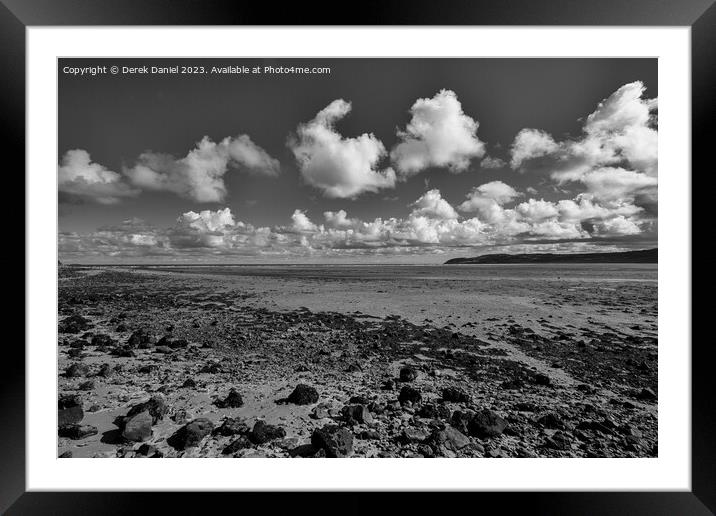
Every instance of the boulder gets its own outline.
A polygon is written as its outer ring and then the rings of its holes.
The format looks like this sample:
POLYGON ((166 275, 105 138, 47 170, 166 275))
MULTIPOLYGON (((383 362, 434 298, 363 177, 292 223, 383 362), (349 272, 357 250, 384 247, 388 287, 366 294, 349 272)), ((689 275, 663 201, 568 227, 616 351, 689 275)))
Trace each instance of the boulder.
POLYGON ((316 403, 319 398, 319 393, 314 387, 304 384, 298 384, 286 400, 287 402, 299 405, 306 405, 316 403))
POLYGON ((507 421, 500 416, 496 412, 486 409, 484 409, 475 413, 470 420, 468 424, 468 431, 469 435, 481 438, 490 438, 502 434, 507 427, 507 421))
POLYGON ((152 434, 152 429, 153 419, 148 409, 141 412, 124 418, 124 427, 122 433, 122 437, 130 441, 138 442, 142 442, 151 438, 152 434))
POLYGON ((408 402, 415 405, 421 402, 422 398, 420 390, 409 386, 402 386, 398 399, 401 404, 408 402))
POLYGON ((373 422, 373 418, 369 410, 364 405, 358 404, 348 405, 343 407, 341 413, 346 423, 350 425, 361 424, 370 424, 373 422))
POLYGON ((471 401, 470 395, 463 390, 459 388, 455 387, 445 387, 442 392, 442 399, 447 402, 463 403, 467 403, 471 401))
POLYGON ((233 441, 222 450, 222 455, 230 455, 235 453, 243 449, 249 448, 253 445, 246 436, 241 436, 233 441))
POLYGON ((268 424, 262 420, 258 420, 248 435, 250 441, 255 444, 260 445, 272 440, 285 437, 286 433, 283 428, 273 425, 268 424))
POLYGON ((339 458, 351 456, 353 449, 353 436, 351 432, 344 428, 334 425, 327 425, 319 429, 314 430, 311 439, 311 443, 316 449, 323 450, 328 458, 339 458))
POLYGON ((417 370, 410 366, 406 366, 401 368, 399 374, 399 378, 401 382, 410 382, 418 378, 418 374, 417 370))
POLYGON ((470 438, 452 426, 448 425, 442 430, 436 430, 431 437, 432 444, 443 454, 450 454, 445 452, 457 452, 470 444, 470 438))
POLYGON ((218 398, 213 404, 219 408, 237 408, 243 406, 243 400, 241 396, 238 391, 233 388, 231 388, 226 398, 222 400, 218 398))
POLYGON ((240 434, 247 434, 249 431, 249 427, 242 421, 238 418, 226 418, 219 427, 218 427, 212 432, 216 435, 229 436, 240 434))
POLYGON ((58 329, 59 333, 69 333, 74 334, 79 333, 86 330, 91 327, 90 321, 80 315, 76 314, 68 317, 62 320, 58 325, 58 329))
POLYGON ((214 425, 208 418, 197 418, 179 429, 171 436, 167 440, 168 444, 178 450, 185 450, 185 449, 198 446, 201 441, 212 432, 214 425))
POLYGON ((58 426, 62 426, 79 423, 83 418, 84 414, 80 397, 76 395, 61 395, 58 400, 58 426))
POLYGON ((95 427, 90 425, 68 424, 66 425, 60 425, 58 428, 58 433, 59 437, 69 438, 75 440, 83 439, 90 436, 98 434, 98 429, 95 427))
POLYGON ((79 377, 88 376, 90 372, 89 365, 77 362, 70 365, 65 369, 65 377, 79 377))

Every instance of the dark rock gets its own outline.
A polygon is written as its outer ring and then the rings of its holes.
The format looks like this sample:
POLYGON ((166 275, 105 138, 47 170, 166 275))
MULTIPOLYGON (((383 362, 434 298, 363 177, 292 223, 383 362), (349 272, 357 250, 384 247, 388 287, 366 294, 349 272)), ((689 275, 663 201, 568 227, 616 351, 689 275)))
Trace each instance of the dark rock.
POLYGON ((319 398, 319 393, 315 388, 305 384, 299 384, 285 401, 299 405, 306 405, 316 403, 319 398))
POLYGON ((98 429, 95 427, 90 425, 69 424, 65 425, 59 425, 58 432, 59 437, 69 438, 75 440, 83 439, 90 436, 98 434, 98 429))
POLYGON ((187 380, 183 383, 181 387, 184 388, 196 388, 197 384, 195 380, 191 378, 187 378, 187 380))
POLYGON ((637 394, 636 398, 642 401, 655 401, 657 400, 657 396, 655 392, 651 389, 649 388, 644 388, 637 394))
POLYGON ((385 381, 384 382, 381 387, 381 390, 387 390, 391 391, 395 389, 395 384, 394 380, 390 379, 385 381))
POLYGON ((339 458, 351 456, 353 449, 353 436, 351 432, 344 428, 334 425, 327 425, 319 429, 314 430, 311 439, 311 443, 314 447, 325 451, 326 457, 333 458, 339 458))
POLYGON ((184 450, 188 448, 195 447, 208 435, 210 434, 214 427, 213 423, 208 418, 198 418, 184 425, 166 440, 168 444, 178 450, 184 450))
POLYGON ((151 397, 150 399, 146 401, 131 407, 124 419, 128 419, 137 414, 146 411, 150 414, 152 421, 152 425, 156 424, 160 420, 168 413, 169 409, 164 400, 161 396, 156 395, 151 397))
POLYGON ((427 441, 430 436, 430 431, 424 428, 418 428, 409 426, 409 427, 404 428, 401 434, 401 441, 408 443, 414 442, 421 443, 427 441))
POLYGON ((134 415, 125 417, 123 425, 122 436, 123 438, 131 441, 140 442, 148 440, 152 435, 152 430, 153 418, 147 409, 134 415))
POLYGON ((253 445, 246 436, 241 436, 233 441, 225 447, 222 451, 222 455, 230 455, 235 453, 243 449, 249 448, 253 445))
POLYGON ((128 339, 127 344, 128 348, 136 348, 145 349, 153 346, 156 340, 149 334, 147 330, 141 329, 132 333, 128 339))
POLYGON ((79 333, 91 327, 90 320, 76 314, 68 317, 62 320, 58 325, 58 329, 59 333, 70 333, 74 334, 79 333))
POLYGON ((442 394, 443 401, 461 403, 466 402, 470 402, 470 396, 463 390, 459 388, 453 387, 448 387, 443 389, 442 394))
POLYGON ((400 392, 398 399, 401 404, 409 402, 415 405, 421 402, 422 398, 420 390, 414 388, 409 386, 403 386, 400 392))
POLYGON ((154 350, 155 353, 164 354, 169 354, 173 353, 173 349, 172 349, 167 346, 157 346, 154 350))
POLYGON ((487 409, 484 409, 475 413, 470 420, 468 424, 468 435, 475 436, 481 438, 488 438, 497 436, 503 433, 507 426, 507 422, 495 412, 487 409))
POLYGON ((103 377, 106 378, 112 375, 112 371, 110 367, 109 364, 105 363, 103 364, 102 364, 97 374, 97 376, 103 377))
POLYGON ((468 432, 468 425, 474 414, 473 412, 459 411, 455 411, 452 415, 450 420, 450 424, 457 429, 466 435, 468 432))
POLYGON ((534 381, 537 385, 547 386, 551 385, 551 380, 547 375, 539 373, 535 374, 533 379, 534 381))
POLYGON ((84 382, 83 382, 78 386, 78 390, 87 391, 93 390, 95 388, 95 384, 94 380, 88 380, 84 382))
POLYGON ((399 378, 401 382, 410 382, 418 378, 418 371, 413 368, 409 366, 405 366, 400 369, 399 378))
POLYGON ((159 366, 155 364, 149 364, 139 367, 137 370, 138 373, 143 374, 149 374, 155 371, 159 371, 159 366))
POLYGON ((146 457, 151 458, 163 458, 163 453, 154 446, 146 443, 144 443, 138 447, 135 451, 136 451, 137 455, 146 457))
POLYGON ((311 415, 314 419, 321 419, 330 417, 330 412, 331 406, 327 403, 320 403, 312 410, 311 415))
POLYGON ((110 352, 111 355, 121 358, 132 358, 136 356, 133 350, 128 347, 124 346, 115 346, 110 352))
POLYGON ((370 404, 370 400, 365 396, 359 395, 355 395, 350 398, 349 401, 350 404, 355 404, 366 405, 366 406, 370 404))
POLYGON ((96 346, 103 347, 111 345, 113 343, 113 339, 109 335, 103 334, 97 334, 92 337, 91 344, 92 346, 96 346))
POLYGON ((289 451, 289 457, 297 457, 312 458, 325 457, 325 451, 316 447, 309 443, 309 444, 300 445, 290 450, 289 451))
POLYGON ((341 413, 346 423, 350 425, 361 424, 369 424, 373 422, 373 418, 370 412, 365 405, 357 404, 352 405, 343 406, 341 413))
POLYGON ((69 347, 75 349, 81 349, 90 344, 85 340, 81 339, 77 339, 70 343, 69 347))
POLYGON ((61 395, 58 400, 58 425, 61 426, 79 423, 82 419, 84 415, 81 399, 78 395, 61 395))
POLYGON ((238 418, 228 418, 223 421, 221 425, 215 429, 213 433, 216 435, 229 436, 240 434, 247 434, 249 431, 249 427, 242 421, 238 418))
POLYGON ((89 375, 90 369, 88 365, 81 363, 73 363, 65 369, 65 377, 80 377, 89 375))
POLYGON ((381 439, 381 435, 380 434, 377 430, 373 429, 369 429, 362 431, 358 436, 360 439, 365 440, 377 440, 381 439))
POLYGON ((268 424, 264 421, 258 419, 248 436, 250 441, 255 444, 260 445, 272 440, 285 437, 286 433, 283 428, 273 425, 268 424))
POLYGON ((67 450, 58 456, 58 458, 72 458, 73 456, 72 452, 71 450, 67 450))
POLYGON ((451 415, 450 409, 446 405, 430 403, 422 405, 418 413, 419 417, 434 419, 449 419, 451 415))
POLYGON ((547 413, 538 418, 537 421, 538 424, 545 428, 552 429, 564 429, 564 424, 561 419, 557 414, 553 413, 547 413))
POLYGON ((231 388, 226 398, 222 400, 216 400, 213 404, 219 408, 237 408, 243 406, 243 400, 240 394, 233 388, 231 388))
POLYGON ((219 363, 215 362, 211 362, 206 364, 201 368, 199 372, 201 373, 205 373, 214 374, 221 372, 221 367, 219 363))
POLYGON ((550 448, 558 450, 567 450, 571 449, 571 441, 569 437, 564 433, 560 431, 556 431, 552 436, 547 438, 544 443, 544 446, 550 448))

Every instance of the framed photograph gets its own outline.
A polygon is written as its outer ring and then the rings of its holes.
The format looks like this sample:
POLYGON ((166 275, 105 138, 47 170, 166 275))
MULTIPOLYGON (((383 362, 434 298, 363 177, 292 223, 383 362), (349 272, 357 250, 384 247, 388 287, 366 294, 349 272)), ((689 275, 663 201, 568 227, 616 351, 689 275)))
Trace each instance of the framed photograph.
MULTIPOLYGON (((148 513, 155 498, 171 512, 194 513, 219 491, 226 497, 281 491, 292 510, 316 511, 306 492, 330 496, 330 504, 353 511, 383 503, 375 492, 464 492, 465 502, 544 514, 712 514, 716 509, 712 360, 709 345, 692 338, 692 171, 703 160, 712 130, 715 8, 711 2, 530 2, 382 3, 340 20, 326 4, 303 7, 206 2, 82 3, 2 0, 3 115, 15 153, 25 190, 25 349, 14 349, 2 394, 3 424, 0 508, 8 514, 148 513), (193 491, 193 498, 154 494, 193 491)), ((410 510, 445 507, 437 498, 408 500, 410 510)))

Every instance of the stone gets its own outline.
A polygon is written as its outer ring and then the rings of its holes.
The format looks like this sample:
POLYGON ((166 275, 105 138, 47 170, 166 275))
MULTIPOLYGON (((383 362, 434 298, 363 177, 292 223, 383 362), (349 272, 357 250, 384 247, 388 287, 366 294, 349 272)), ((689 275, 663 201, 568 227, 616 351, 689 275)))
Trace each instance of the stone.
POLYGON ((410 366, 406 366, 401 368, 399 374, 399 378, 401 382, 410 382, 418 378, 418 374, 417 370, 410 366))
POLYGON ((218 427, 212 432, 216 435, 229 436, 240 434, 247 434, 249 431, 249 427, 243 421, 238 418, 226 418, 219 427, 218 427))
POLYGON ((74 363, 70 365, 65 369, 65 377, 79 377, 88 376, 90 372, 90 368, 87 364, 79 363, 74 363))
POLYGON ((450 421, 451 425, 466 435, 468 432, 468 425, 474 414, 474 412, 470 411, 455 411, 452 415, 450 421))
POLYGON ((421 406, 420 410, 418 412, 418 416, 420 417, 432 419, 449 419, 451 415, 450 409, 445 405, 432 403, 428 403, 421 406))
POLYGON ((657 400, 657 396, 655 392, 651 389, 649 388, 644 388, 637 394, 636 398, 642 401, 655 401, 657 400))
POLYGON ((231 388, 226 398, 222 400, 218 398, 213 404, 219 408, 236 408, 241 407, 244 403, 242 398, 237 389, 231 388))
POLYGON ((556 431, 552 436, 547 438, 544 443, 546 447, 558 450, 567 450, 571 449, 571 441, 569 437, 564 433, 560 431, 556 431))
POLYGON ((507 421, 505 420, 495 412, 487 409, 484 409, 475 413, 470 420, 468 424, 468 435, 475 436, 481 438, 488 438, 495 437, 502 434, 507 427, 507 421))
POLYGON ((61 395, 58 400, 58 426, 62 426, 79 423, 83 419, 84 415, 81 399, 78 395, 61 395))
POLYGON ((191 378, 187 378, 181 387, 184 388, 196 388, 197 386, 197 384, 195 380, 191 378))
POLYGON ((141 329, 132 333, 128 339, 126 345, 131 349, 136 348, 145 349, 153 346, 156 340, 149 334, 147 330, 141 329))
POLYGON ((208 418, 197 418, 187 424, 179 429, 171 436, 167 440, 168 444, 178 450, 185 450, 185 449, 198 446, 203 439, 212 432, 214 425, 208 418))
POLYGON ((173 349, 167 346, 156 346, 154 350, 155 353, 164 354, 169 354, 173 353, 173 349))
POLYGON ((235 453, 243 449, 249 448, 253 445, 246 436, 240 436, 225 447, 222 451, 222 455, 230 455, 235 453))
POLYGON ((330 417, 330 413, 331 405, 327 403, 320 403, 312 410, 311 415, 314 419, 321 419, 330 417))
POLYGON ((369 410, 364 405, 358 404, 348 405, 343 407, 341 413, 346 423, 350 425, 361 424, 369 424, 373 423, 373 418, 369 410))
POLYGON ((431 437, 431 442, 441 451, 447 450, 456 452, 471 444, 470 438, 452 426, 448 425, 442 430, 436 430, 431 437))
POLYGON ((548 413, 543 415, 537 419, 537 423, 542 426, 546 428, 553 429, 560 429, 564 428, 564 424, 561 419, 557 414, 553 413, 548 413))
POLYGON ((537 373, 534 377, 534 382, 538 385, 547 386, 551 385, 551 379, 546 375, 541 373, 537 373))
POLYGON ((141 412, 147 411, 151 415, 153 425, 163 418, 168 412, 169 408, 163 398, 159 395, 155 395, 145 402, 140 403, 130 408, 130 409, 124 419, 129 418, 141 412))
POLYGON ((311 444, 316 448, 324 451, 327 458, 341 458, 350 456, 353 451, 353 434, 345 428, 340 427, 336 425, 327 425, 319 429, 314 430, 311 439, 311 444))
POLYGON ((98 434, 98 429, 91 425, 68 424, 58 426, 58 436, 75 440, 83 439, 90 436, 98 434))
POLYGON ((430 431, 424 428, 408 427, 403 429, 401 436, 401 438, 404 442, 409 443, 413 442, 422 443, 426 441, 430 436, 430 431))
POLYGON ((255 424, 248 436, 250 441, 255 444, 260 445, 272 440, 285 437, 286 433, 283 428, 273 425, 268 424, 262 420, 258 420, 255 424))
POLYGON ((442 392, 442 399, 447 402, 464 403, 470 402, 471 400, 470 396, 463 390, 459 388, 455 387, 445 387, 442 392))
POLYGON ((79 333, 91 327, 90 321, 80 315, 76 314, 63 319, 58 325, 58 329, 59 333, 70 333, 74 334, 79 333))
POLYGON ((422 398, 420 390, 414 388, 409 386, 403 386, 401 390, 399 395, 398 400, 401 404, 409 402, 415 405, 421 402, 422 398))
POLYGON ((97 375, 98 376, 106 378, 112 375, 112 371, 109 364, 105 363, 100 366, 99 372, 98 370, 97 375))
POLYGON ((145 441, 151 438, 152 434, 152 427, 153 419, 148 410, 146 410, 139 413, 129 416, 124 419, 124 427, 122 433, 122 437, 130 441, 139 442, 145 441))
POLYGON ((103 334, 97 334, 93 336, 91 341, 91 345, 94 346, 102 347, 111 345, 113 343, 113 339, 109 335, 103 334))
POLYGON ((298 384, 292 393, 288 397, 286 400, 287 402, 299 405, 306 405, 316 403, 319 398, 319 393, 315 388, 305 384, 298 384))
POLYGON ((154 446, 146 443, 144 443, 138 447, 135 451, 138 456, 142 456, 150 458, 163 458, 163 453, 154 446))
POLYGON ((78 386, 78 390, 87 391, 93 390, 95 388, 95 384, 94 380, 88 380, 84 382, 83 382, 78 386))

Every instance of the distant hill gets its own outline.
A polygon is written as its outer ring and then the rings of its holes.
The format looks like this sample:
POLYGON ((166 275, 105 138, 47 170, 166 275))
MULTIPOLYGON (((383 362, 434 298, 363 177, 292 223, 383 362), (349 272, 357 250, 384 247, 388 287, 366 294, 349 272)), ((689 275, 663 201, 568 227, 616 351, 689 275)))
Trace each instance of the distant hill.
POLYGON ((455 258, 448 260, 444 264, 499 264, 522 263, 658 263, 658 248, 645 250, 618 252, 560 254, 552 253, 499 254, 490 254, 467 258, 455 258))

